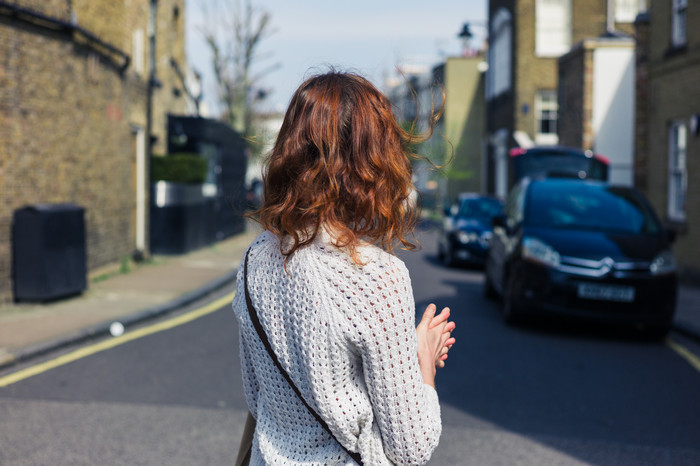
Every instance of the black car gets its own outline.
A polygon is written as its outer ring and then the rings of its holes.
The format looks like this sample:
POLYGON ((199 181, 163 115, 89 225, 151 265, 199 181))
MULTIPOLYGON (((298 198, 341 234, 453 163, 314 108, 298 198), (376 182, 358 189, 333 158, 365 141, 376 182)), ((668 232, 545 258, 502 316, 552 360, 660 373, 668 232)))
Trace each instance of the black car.
POLYGON ((519 147, 510 150, 511 167, 516 182, 524 178, 545 177, 549 176, 608 181, 609 161, 606 157, 588 150, 563 146, 535 146, 528 148, 519 147))
POLYGON ((450 266, 460 263, 482 266, 484 263, 492 234, 492 218, 502 212, 503 202, 493 197, 469 193, 462 193, 453 206, 446 210, 442 228, 438 243, 438 256, 445 266, 450 266))
POLYGON ((486 265, 484 290, 487 297, 502 296, 502 315, 507 323, 514 323, 529 314, 584 317, 607 321, 640 325, 650 337, 661 338, 669 331, 675 310, 677 291, 676 262, 669 246, 675 236, 663 228, 646 198, 638 191, 630 187, 612 186, 602 182, 552 178, 539 180, 524 180, 514 187, 507 199, 503 215, 494 219, 494 231, 486 265))

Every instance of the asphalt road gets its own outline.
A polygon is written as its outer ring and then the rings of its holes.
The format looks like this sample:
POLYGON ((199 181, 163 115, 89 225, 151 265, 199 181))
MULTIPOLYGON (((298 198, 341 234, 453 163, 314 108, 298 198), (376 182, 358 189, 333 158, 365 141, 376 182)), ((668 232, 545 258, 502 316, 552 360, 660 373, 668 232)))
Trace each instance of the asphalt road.
MULTIPOLYGON (((422 252, 401 254, 411 272, 418 310, 430 303, 451 307, 458 341, 437 381, 443 412, 443 435, 431 465, 700 465, 700 372, 665 343, 647 343, 620 329, 600 330, 573 324, 553 326, 543 323, 517 328, 506 327, 500 320, 497 303, 482 298, 482 273, 466 269, 445 269, 436 262, 434 238, 430 232, 421 232, 422 252)), ((89 356, 0 389, 0 465, 103 465, 130 464, 153 465, 225 465, 233 462, 246 410, 240 386, 235 319, 228 306, 194 321, 89 356)), ((671 337, 699 356, 700 346, 675 335, 671 337)))

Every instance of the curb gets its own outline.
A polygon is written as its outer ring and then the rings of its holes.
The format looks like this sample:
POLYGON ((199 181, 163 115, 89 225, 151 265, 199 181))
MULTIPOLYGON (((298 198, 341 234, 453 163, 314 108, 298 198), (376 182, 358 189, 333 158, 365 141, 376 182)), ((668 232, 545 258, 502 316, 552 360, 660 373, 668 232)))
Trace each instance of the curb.
POLYGON ((30 346, 6 353, 0 361, 0 370, 6 369, 14 365, 42 355, 98 337, 109 334, 110 325, 116 320, 123 324, 125 328, 165 315, 198 300, 230 283, 235 282, 238 268, 235 268, 220 277, 207 283, 201 287, 166 303, 149 308, 115 319, 82 329, 50 341, 30 346))
POLYGON ((674 322, 672 325, 672 329, 677 332, 682 334, 687 337, 692 339, 700 343, 700 328, 685 322, 674 322))

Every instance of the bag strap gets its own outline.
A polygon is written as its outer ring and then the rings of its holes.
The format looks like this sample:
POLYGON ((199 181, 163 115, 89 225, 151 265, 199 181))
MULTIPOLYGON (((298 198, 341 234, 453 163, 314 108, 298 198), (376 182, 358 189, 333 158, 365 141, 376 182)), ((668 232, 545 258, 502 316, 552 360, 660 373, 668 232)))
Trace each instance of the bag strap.
POLYGON ((285 369, 282 366, 272 348, 265 332, 260 322, 252 303, 248 289, 248 274, 247 272, 249 249, 245 256, 244 269, 244 278, 245 298, 249 314, 253 325, 257 332, 260 339, 264 345, 276 367, 277 367, 281 374, 289 384, 299 399, 319 423, 336 441, 353 460, 361 466, 363 466, 363 462, 359 453, 350 451, 341 443, 337 439, 321 416, 307 403, 285 369))

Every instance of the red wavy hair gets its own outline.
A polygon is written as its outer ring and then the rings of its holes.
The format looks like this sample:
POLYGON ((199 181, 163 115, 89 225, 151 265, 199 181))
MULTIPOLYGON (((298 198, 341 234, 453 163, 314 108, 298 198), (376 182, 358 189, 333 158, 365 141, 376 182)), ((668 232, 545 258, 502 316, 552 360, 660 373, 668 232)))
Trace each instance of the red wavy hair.
POLYGON ((427 139, 430 135, 416 135, 403 130, 397 123, 392 112, 390 101, 367 80, 356 74, 333 71, 307 79, 294 93, 273 149, 267 161, 267 168, 264 178, 264 197, 262 206, 256 213, 261 224, 282 239, 291 238, 281 249, 287 259, 297 250, 313 241, 322 226, 331 232, 336 247, 345 248, 356 263, 361 263, 356 250, 361 241, 367 241, 391 252, 399 242, 405 249, 415 249, 416 245, 407 239, 414 229, 418 215, 417 208, 408 200, 413 189, 410 145, 427 139))

